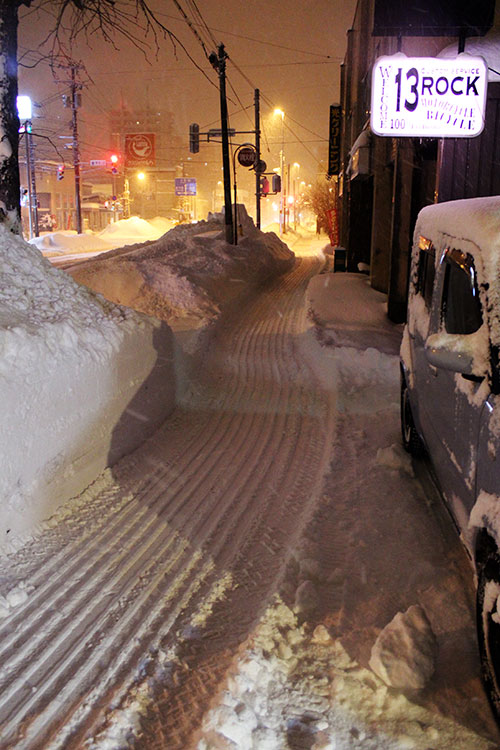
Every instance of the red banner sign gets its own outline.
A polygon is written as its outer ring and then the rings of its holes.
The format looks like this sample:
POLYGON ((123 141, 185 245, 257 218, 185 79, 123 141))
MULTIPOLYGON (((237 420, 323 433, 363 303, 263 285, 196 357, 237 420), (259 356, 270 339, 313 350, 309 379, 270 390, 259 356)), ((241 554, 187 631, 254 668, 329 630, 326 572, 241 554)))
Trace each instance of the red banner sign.
POLYGON ((136 133, 125 135, 125 167, 151 167, 156 165, 155 152, 155 133, 136 133))
POLYGON ((330 244, 334 247, 339 244, 339 237, 338 214, 337 209, 328 209, 326 213, 328 224, 328 232, 330 240, 330 244))

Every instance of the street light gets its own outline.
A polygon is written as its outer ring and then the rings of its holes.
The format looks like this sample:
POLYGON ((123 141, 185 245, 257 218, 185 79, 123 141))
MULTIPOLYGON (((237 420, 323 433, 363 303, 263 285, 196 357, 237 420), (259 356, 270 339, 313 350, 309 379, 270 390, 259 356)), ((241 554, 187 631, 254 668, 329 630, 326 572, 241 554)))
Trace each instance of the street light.
POLYGON ((294 231, 296 231, 297 225, 297 183, 299 175, 300 164, 296 162, 292 165, 295 171, 293 179, 293 191, 294 201, 293 205, 294 213, 294 231))
POLYGON ((25 95, 18 95, 16 101, 19 119, 24 123, 18 130, 25 135, 26 149, 26 169, 28 189, 29 229, 30 240, 34 236, 39 237, 37 200, 36 189, 34 146, 32 136, 32 105, 30 97, 25 95))
POLYGON ((285 213, 286 209, 285 190, 284 167, 285 162, 284 153, 284 117, 285 115, 284 111, 279 108, 275 108, 274 113, 275 116, 281 116, 282 124, 282 138, 280 156, 280 167, 281 185, 280 208, 279 224, 280 234, 286 233, 286 228, 285 213))

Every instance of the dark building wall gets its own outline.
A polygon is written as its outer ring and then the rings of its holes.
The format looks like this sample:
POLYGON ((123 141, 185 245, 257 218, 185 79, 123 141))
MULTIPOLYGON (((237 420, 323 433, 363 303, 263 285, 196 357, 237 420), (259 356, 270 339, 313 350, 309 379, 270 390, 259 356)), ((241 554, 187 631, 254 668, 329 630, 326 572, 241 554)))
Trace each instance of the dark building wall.
MULTIPOLYGON (((347 50, 341 77, 341 99, 343 110, 343 134, 342 143, 343 165, 341 211, 341 243, 347 250, 348 268, 356 271, 359 260, 370 263, 370 280, 373 287, 388 294, 388 305, 390 318, 401 323, 405 317, 409 252, 412 244, 414 222, 419 209, 436 200, 436 171, 437 141, 426 139, 395 139, 379 137, 372 134, 370 140, 370 167, 368 173, 358 174, 349 171, 349 164, 355 142, 365 126, 370 113, 371 71, 374 62, 380 55, 390 55, 398 52, 398 40, 394 37, 372 37, 374 0, 358 0, 352 28, 348 33, 347 50), (371 211, 367 205, 372 195, 371 211)), ((401 51, 408 56, 435 56, 448 44, 456 40, 445 37, 401 38, 401 51)))
POLYGON ((438 195, 439 202, 450 200, 500 194, 500 140, 497 135, 500 124, 500 81, 488 84, 488 94, 484 129, 482 135, 469 139, 443 139, 441 146, 438 195))
POLYGON ((373 211, 370 253, 371 285, 380 292, 387 292, 389 282, 391 247, 392 198, 393 194, 394 170, 394 152, 392 139, 374 138, 373 149, 374 191, 374 206, 373 211))

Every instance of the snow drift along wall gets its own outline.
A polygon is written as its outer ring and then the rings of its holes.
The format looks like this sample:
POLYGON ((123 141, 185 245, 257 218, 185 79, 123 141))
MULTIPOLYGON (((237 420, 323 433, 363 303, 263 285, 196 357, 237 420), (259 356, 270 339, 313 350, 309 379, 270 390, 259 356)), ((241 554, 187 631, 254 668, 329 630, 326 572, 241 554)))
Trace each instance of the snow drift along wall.
POLYGON ((35 248, 9 233, 0 224, 0 397, 2 408, 0 427, 0 453, 2 470, 0 474, 0 551, 12 548, 63 502, 82 491, 106 467, 141 443, 163 420, 173 407, 175 400, 175 376, 173 338, 168 325, 113 304, 76 283, 63 272, 53 268, 35 248))

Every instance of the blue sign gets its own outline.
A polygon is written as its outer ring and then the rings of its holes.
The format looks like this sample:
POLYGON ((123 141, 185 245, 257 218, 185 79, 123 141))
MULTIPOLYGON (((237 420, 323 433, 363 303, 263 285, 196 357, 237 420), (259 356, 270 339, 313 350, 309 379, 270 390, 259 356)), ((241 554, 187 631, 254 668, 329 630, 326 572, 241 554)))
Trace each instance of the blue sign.
POLYGON ((175 196, 195 196, 197 193, 196 178, 175 178, 175 196))

